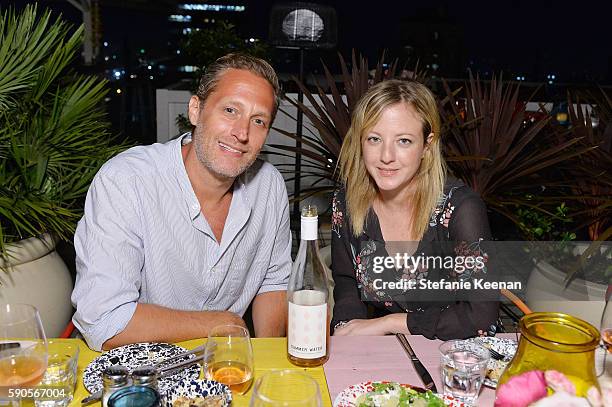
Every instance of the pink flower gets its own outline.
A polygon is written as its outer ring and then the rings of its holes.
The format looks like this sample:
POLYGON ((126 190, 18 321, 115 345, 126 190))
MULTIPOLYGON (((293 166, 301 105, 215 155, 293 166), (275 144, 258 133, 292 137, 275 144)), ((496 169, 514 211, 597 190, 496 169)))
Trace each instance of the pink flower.
POLYGON ((547 388, 543 371, 534 370, 512 377, 505 383, 498 387, 494 407, 524 407, 535 401, 539 400, 547 395, 547 388))
POLYGON ((592 407, 601 407, 603 404, 602 398, 600 393, 598 389, 594 386, 593 386, 588 389, 587 394, 587 399, 592 407))
POLYGON ((549 397, 544 398, 537 402, 533 404, 533 407, 590 407, 589 402, 584 398, 575 396, 562 391, 555 393, 549 397))
POLYGON ((612 386, 608 387, 607 386, 602 388, 602 398, 604 407, 612 407, 612 386))
POLYGON ((553 370, 549 370, 544 373, 544 376, 547 384, 553 391, 558 392, 565 392, 571 395, 576 395, 576 389, 574 385, 565 375, 560 372, 553 370))

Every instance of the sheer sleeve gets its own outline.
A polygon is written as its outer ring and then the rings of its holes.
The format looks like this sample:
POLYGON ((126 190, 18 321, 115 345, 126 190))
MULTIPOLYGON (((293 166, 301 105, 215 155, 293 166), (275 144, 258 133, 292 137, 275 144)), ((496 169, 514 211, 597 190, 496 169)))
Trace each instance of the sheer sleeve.
MULTIPOLYGON (((444 340, 459 338, 461 339, 483 334, 491 330, 491 326, 495 327, 496 321, 498 317, 499 305, 498 301, 479 301, 459 301, 444 307, 430 307, 421 312, 416 312, 409 315, 408 320, 408 328, 412 334, 420 334, 430 338, 438 338, 444 340)), ((479 242, 483 240, 491 240, 491 235, 485 205, 477 194, 466 188, 461 188, 468 190, 460 199, 450 201, 451 214, 448 224, 448 231, 450 240, 458 245, 466 245, 475 254, 481 250, 479 242)))
POLYGON ((332 329, 338 322, 356 319, 367 318, 367 307, 361 299, 360 293, 354 269, 352 248, 351 241, 354 239, 348 226, 347 215, 345 209, 344 197, 342 191, 337 191, 334 195, 332 206, 333 210, 332 219, 332 241, 331 245, 332 259, 332 274, 335 286, 334 291, 334 303, 333 318, 331 324, 332 329))

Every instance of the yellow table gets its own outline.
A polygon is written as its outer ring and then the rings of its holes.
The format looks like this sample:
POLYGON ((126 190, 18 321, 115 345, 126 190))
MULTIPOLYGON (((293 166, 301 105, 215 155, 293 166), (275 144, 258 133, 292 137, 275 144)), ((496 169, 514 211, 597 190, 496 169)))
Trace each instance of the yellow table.
MULTIPOLYGON (((286 338, 253 338, 252 341, 254 351, 255 379, 272 370, 281 369, 301 370, 316 380, 321 391, 323 405, 327 407, 331 407, 331 401, 325 376, 324 371, 322 367, 312 368, 300 368, 293 365, 286 358, 286 338)), ((78 368, 78 380, 74 398, 69 407, 76 407, 80 406, 80 401, 89 394, 82 384, 82 375, 84 370, 91 361, 100 354, 88 348, 86 344, 80 339, 57 339, 57 341, 77 342, 80 348, 78 368)), ((232 406, 248 406, 251 397, 252 387, 245 395, 233 395, 232 406)), ((204 339, 199 339, 179 343, 177 344, 188 349, 192 349, 204 343, 204 339)), ((92 404, 92 407, 99 407, 100 403, 92 404)))

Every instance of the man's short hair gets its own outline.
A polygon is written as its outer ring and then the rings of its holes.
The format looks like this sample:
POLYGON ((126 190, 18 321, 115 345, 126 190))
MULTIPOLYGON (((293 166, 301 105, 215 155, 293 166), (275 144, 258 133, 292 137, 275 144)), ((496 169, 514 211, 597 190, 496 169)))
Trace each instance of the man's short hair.
POLYGON ((272 121, 277 113, 280 101, 280 88, 277 74, 270 64, 264 60, 250 55, 239 53, 231 53, 217 59, 217 60, 208 66, 205 72, 201 77, 197 91, 197 95, 201 100, 205 102, 207 98, 215 89, 218 82, 225 71, 229 69, 237 69, 246 70, 268 81, 274 90, 275 107, 272 113, 272 121))

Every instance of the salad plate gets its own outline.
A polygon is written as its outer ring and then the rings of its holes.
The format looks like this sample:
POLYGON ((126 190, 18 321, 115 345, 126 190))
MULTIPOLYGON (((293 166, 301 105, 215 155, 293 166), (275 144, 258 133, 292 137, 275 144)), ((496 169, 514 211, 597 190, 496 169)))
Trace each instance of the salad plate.
POLYGON ((450 396, 443 396, 422 388, 406 384, 401 384, 393 382, 368 381, 349 386, 340 393, 334 400, 333 407, 404 407, 408 406, 423 407, 442 407, 446 406, 457 407, 461 407, 465 406, 450 396))
POLYGON ((507 357, 503 360, 497 360, 491 357, 488 363, 486 376, 483 382, 484 385, 493 388, 497 387, 498 380, 508 364, 511 361, 517 350, 518 345, 516 341, 512 339, 501 338, 497 337, 480 337, 467 339, 466 341, 483 344, 487 348, 489 348, 507 357))

